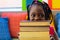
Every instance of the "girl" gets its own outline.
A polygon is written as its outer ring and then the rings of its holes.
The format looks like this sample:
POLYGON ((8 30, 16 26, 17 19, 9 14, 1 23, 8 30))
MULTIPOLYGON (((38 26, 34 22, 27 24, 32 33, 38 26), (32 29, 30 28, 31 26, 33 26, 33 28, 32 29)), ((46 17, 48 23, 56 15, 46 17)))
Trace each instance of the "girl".
MULTIPOLYGON (((52 12, 49 7, 47 3, 43 2, 35 1, 33 1, 32 4, 27 6, 28 18, 28 20, 33 21, 39 21, 44 20, 42 21, 46 20, 50 20, 50 15, 53 19, 52 12)), ((50 39, 53 40, 58 40, 58 38, 56 34, 56 33, 52 27, 50 27, 50 39)))

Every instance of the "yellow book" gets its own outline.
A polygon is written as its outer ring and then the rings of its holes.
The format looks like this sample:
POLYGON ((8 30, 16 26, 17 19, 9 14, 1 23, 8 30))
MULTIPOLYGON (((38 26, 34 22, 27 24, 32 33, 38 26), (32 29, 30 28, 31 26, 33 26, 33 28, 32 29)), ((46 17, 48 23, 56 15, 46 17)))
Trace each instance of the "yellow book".
POLYGON ((50 40, 49 32, 22 32, 18 33, 21 34, 19 36, 19 40, 50 40))
POLYGON ((49 26, 50 25, 50 21, 40 21, 36 22, 30 21, 23 21, 21 22, 20 23, 20 27, 25 27, 30 26, 31 27, 42 26, 49 26))
POLYGON ((20 32, 44 32, 49 31, 49 27, 20 27, 20 32))

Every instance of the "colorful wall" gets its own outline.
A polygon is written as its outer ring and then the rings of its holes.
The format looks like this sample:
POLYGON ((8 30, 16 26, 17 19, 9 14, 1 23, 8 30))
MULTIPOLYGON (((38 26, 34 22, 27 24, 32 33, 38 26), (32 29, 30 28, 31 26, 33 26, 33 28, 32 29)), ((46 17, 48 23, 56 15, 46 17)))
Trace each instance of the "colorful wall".
MULTIPOLYGON (((26 10, 26 6, 31 3, 32 3, 33 0, 0 0, 0 11, 21 11, 26 10)), ((49 4, 50 8, 53 10, 60 10, 60 0, 38 0, 40 1, 44 1, 49 4)))
MULTIPOLYGON (((49 4, 50 8, 53 10, 60 10, 60 0, 38 0, 40 1, 44 1, 49 4)), ((34 0, 22 0, 22 9, 25 10, 26 10, 26 2, 30 1, 29 2, 29 3, 34 0), (24 3, 25 1, 25 5, 24 3)))

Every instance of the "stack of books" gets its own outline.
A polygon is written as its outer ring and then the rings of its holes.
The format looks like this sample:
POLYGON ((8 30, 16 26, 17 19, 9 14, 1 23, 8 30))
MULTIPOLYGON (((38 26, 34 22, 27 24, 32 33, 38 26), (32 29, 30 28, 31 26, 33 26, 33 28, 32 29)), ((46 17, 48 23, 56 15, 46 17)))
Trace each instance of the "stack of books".
POLYGON ((50 21, 40 21, 36 22, 28 21, 22 21, 21 23, 20 21, 20 26, 19 39, 22 40, 50 40, 49 31, 50 21))

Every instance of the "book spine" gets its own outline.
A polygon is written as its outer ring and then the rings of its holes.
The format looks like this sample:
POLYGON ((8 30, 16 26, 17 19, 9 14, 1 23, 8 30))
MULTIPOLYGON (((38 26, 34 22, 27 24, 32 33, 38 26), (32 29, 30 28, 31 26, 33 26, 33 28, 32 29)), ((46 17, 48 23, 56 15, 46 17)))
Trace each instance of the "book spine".
POLYGON ((49 31, 49 27, 20 27, 20 32, 44 32, 49 31))
POLYGON ((20 33, 19 38, 21 40, 50 40, 49 33, 50 32, 20 32, 19 35, 20 33))

